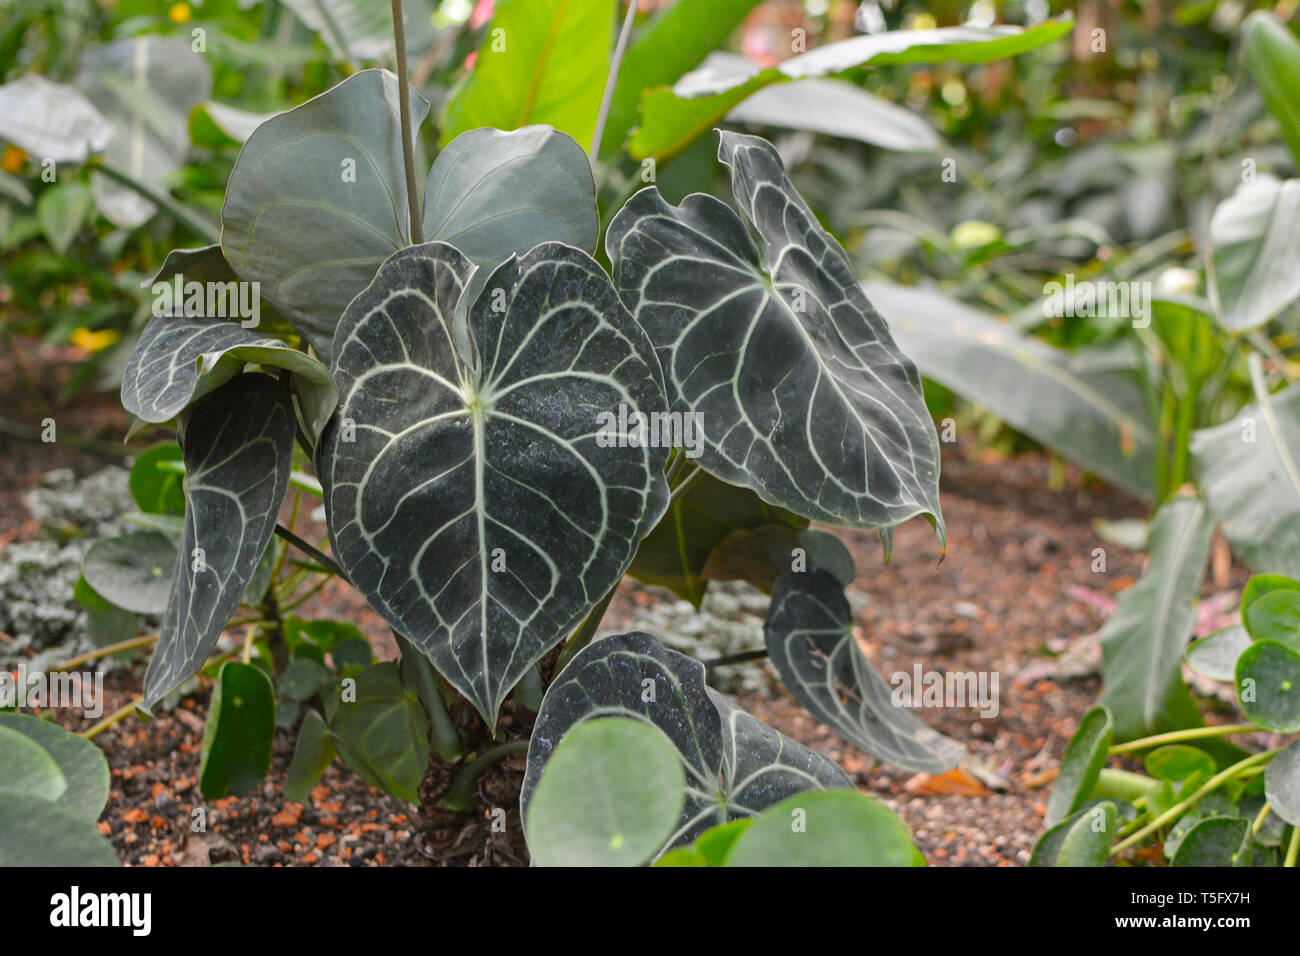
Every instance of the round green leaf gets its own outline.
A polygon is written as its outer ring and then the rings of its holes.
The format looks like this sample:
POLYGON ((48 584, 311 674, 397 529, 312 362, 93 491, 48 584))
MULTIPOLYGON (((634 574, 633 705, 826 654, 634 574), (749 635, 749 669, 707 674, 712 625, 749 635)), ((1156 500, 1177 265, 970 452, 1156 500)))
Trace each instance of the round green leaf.
POLYGON ((925 861, 901 821, 882 804, 872 798, 848 791, 829 790, 807 792, 787 799, 764 811, 736 840, 726 858, 726 866, 923 866, 925 861))
POLYGON ((1105 801, 1084 810, 1065 830, 1055 864, 1059 867, 1095 867, 1104 866, 1116 832, 1117 809, 1114 803, 1105 801))
POLYGON ((83 574, 88 584, 102 597, 117 607, 140 614, 158 615, 166 611, 178 554, 175 542, 160 532, 143 531, 97 541, 88 551, 83 562, 83 574))
POLYGON ((331 673, 323 664, 309 657, 294 657, 279 676, 278 689, 280 696, 300 702, 310 699, 331 679, 331 673))
POLYGON ((1066 747, 1056 779, 1049 797, 1045 819, 1046 826, 1050 828, 1070 815, 1089 797, 1101 771, 1112 742, 1112 724, 1110 712, 1102 707, 1095 707, 1086 714, 1066 747))
POLYGON ((1243 712, 1248 718, 1266 729, 1286 733, 1300 731, 1300 655, 1290 648, 1272 641, 1259 641, 1246 650, 1237 661, 1236 680, 1238 699, 1243 712))
POLYGON ((16 794, 0 793, 0 867, 21 866, 65 867, 118 867, 119 862, 111 844, 100 834, 94 824, 58 805, 37 797, 16 794))
POLYGON ((241 795, 255 788, 269 770, 275 725, 275 701, 271 681, 260 667, 229 660, 222 668, 212 698, 204 734, 200 772, 200 790, 205 798, 212 799, 230 794, 241 795))
POLYGON ((1198 672, 1214 680, 1231 681, 1234 677, 1237 658, 1252 644, 1250 636, 1241 625, 1230 625, 1194 642, 1188 649, 1186 657, 1189 665, 1198 672))
POLYGON ((1171 861, 1171 867, 1230 867, 1234 865, 1234 857, 1241 848, 1250 824, 1244 819, 1228 817, 1209 817, 1198 822, 1183 836, 1171 861))
POLYGON ((29 737, 5 726, 0 726, 0 767, 5 772, 0 780, 0 794, 15 794, 31 796, 57 802, 67 789, 67 782, 57 763, 44 748, 29 737))
POLYGON ((1287 590, 1300 592, 1300 582, 1288 576, 1279 574, 1256 574, 1249 579, 1243 589, 1240 605, 1244 617, 1246 610, 1258 599, 1270 593, 1281 590, 1287 590))
POLYGON ((1213 776, 1216 768, 1215 762, 1211 756, 1199 748, 1186 745, 1176 744, 1158 748, 1148 753, 1145 759, 1145 769, 1151 776, 1161 780, 1178 781, 1186 780, 1199 771, 1205 777, 1213 776))
POLYGON ((1269 805, 1280 818, 1293 825, 1300 826, 1300 740, 1294 740, 1271 760, 1267 767, 1265 775, 1265 791, 1269 805))
POLYGON ((527 842, 535 864, 547 866, 635 866, 645 863, 662 847, 675 828, 685 800, 685 774, 673 744, 659 728, 630 719, 610 718, 584 722, 567 733, 552 755, 530 801, 526 825, 527 842))
POLYGON ((179 445, 172 441, 150 448, 137 457, 130 472, 129 487, 132 498, 141 511, 150 514, 184 515, 185 503, 182 487, 182 475, 158 467, 160 462, 181 461, 182 455, 179 445))
POLYGON ((67 788, 57 800, 63 808, 87 820, 96 821, 107 803, 110 777, 107 761, 99 748, 91 741, 65 730, 52 722, 28 715, 11 713, 0 713, 0 729, 7 729, 22 734, 41 747, 53 759, 66 782, 67 788))
POLYGON ((1288 590, 1275 590, 1258 597, 1243 612, 1245 628, 1255 641, 1265 640, 1274 641, 1300 653, 1300 591, 1288 590))

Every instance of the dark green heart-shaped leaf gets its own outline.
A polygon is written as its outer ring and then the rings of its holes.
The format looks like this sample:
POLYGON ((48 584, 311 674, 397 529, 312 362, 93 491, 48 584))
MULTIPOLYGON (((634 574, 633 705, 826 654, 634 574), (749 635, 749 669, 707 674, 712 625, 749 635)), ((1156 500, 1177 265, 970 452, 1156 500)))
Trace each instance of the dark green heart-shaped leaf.
POLYGON ((1300 653, 1300 590, 1279 589, 1259 596, 1244 609, 1243 616, 1245 628, 1253 640, 1273 640, 1300 653))
POLYGON ((418 787, 428 766, 429 746, 429 720, 415 692, 403 687, 396 663, 385 661, 367 669, 353 679, 343 681, 339 689, 326 699, 326 714, 333 743, 345 764, 371 784, 409 803, 419 803, 418 787))
POLYGON ((1268 802, 1277 816, 1294 826, 1300 826, 1300 739, 1292 742, 1270 761, 1265 772, 1265 790, 1268 802))
POLYGON ((1187 652, 1186 661, 1194 670, 1214 680, 1233 681, 1237 658, 1252 642, 1246 630, 1239 625, 1230 625, 1192 643, 1187 652))
POLYGON ((120 865, 115 852, 93 823, 59 805, 38 797, 0 792, 0 867, 111 867, 120 865))
MULTIPOLYGON (((331 672, 325 665, 309 657, 294 657, 284 668, 277 680, 277 688, 279 695, 292 701, 303 702, 315 696, 331 679, 331 672)), ((366 665, 371 662, 367 658, 366 665)))
POLYGON ((653 858, 676 828, 685 800, 685 775, 675 746, 656 726, 624 718, 605 718, 585 722, 569 731, 549 759, 530 802, 526 833, 533 864, 545 866, 638 866, 653 858))
POLYGON ((617 287, 658 349, 673 411, 697 414, 704 438, 700 464, 724 481, 753 488, 767 501, 814 519, 854 527, 885 527, 924 513, 944 536, 938 501, 938 441, 921 394, 917 368, 896 348, 884 322, 860 290, 846 254, 820 224, 788 180, 775 150, 761 138, 722 132, 718 156, 731 169, 732 193, 763 244, 756 248, 740 218, 720 200, 696 193, 674 208, 653 187, 637 193, 612 221, 606 240, 617 287))
POLYGON ((1156 779, 1174 781, 1184 781, 1199 773, 1202 780, 1207 779, 1214 774, 1216 767, 1213 757, 1199 748, 1186 745, 1175 744, 1157 748, 1146 755, 1144 762, 1146 772, 1156 779))
POLYGON ((290 396, 276 380, 257 373, 239 375, 196 403, 183 419, 177 434, 186 465, 185 483, 186 505, 185 529, 157 646, 145 677, 144 704, 148 708, 200 669, 243 597, 260 559, 266 553, 288 485, 296 429, 290 396))
POLYGON ((1104 707, 1093 707, 1083 718, 1067 745, 1049 798, 1044 823, 1049 829, 1072 814, 1091 796, 1112 743, 1112 717, 1104 707))
POLYGON ((0 725, 0 764, 4 769, 4 776, 0 780, 0 795, 16 794, 36 797, 53 802, 58 801, 67 789, 68 783, 54 758, 36 741, 29 736, 6 725, 0 725))
POLYGON ((1264 728, 1281 733, 1300 732, 1300 653, 1274 641, 1258 641, 1245 650, 1238 659, 1235 674, 1239 704, 1247 718, 1264 728))
POLYGON ((28 715, 0 712, 0 729, 8 729, 24 735, 38 745, 54 760, 67 784, 67 789, 56 799, 63 808, 86 820, 95 821, 103 811, 109 795, 109 767, 103 754, 93 742, 63 729, 52 722, 28 715))
POLYGON ((270 679, 260 667, 238 661, 227 661, 222 667, 213 692, 203 738, 202 759, 199 775, 200 789, 206 800, 228 795, 243 795, 256 787, 269 770, 275 727, 275 705, 274 692, 270 679))
POLYGON ((848 549, 835 535, 819 530, 772 524, 730 532, 710 553, 701 573, 703 580, 744 580, 765 593, 770 594, 780 574, 819 568, 829 573, 843 586, 851 584, 856 574, 854 562, 848 549))
POLYGON ((754 814, 794 794, 810 789, 853 788, 850 778, 828 758, 778 733, 706 686, 701 663, 666 649, 648 633, 633 632, 599 639, 578 653, 547 690, 531 739, 520 805, 527 829, 530 801, 549 758, 570 728, 589 720, 612 716, 630 717, 660 728, 674 744, 686 775, 687 800, 679 821, 665 848, 688 844, 711 826, 754 814))
POLYGON ((546 243, 496 269, 468 311, 468 334, 480 362, 471 370, 460 359, 451 327, 456 303, 474 266, 451 245, 431 243, 399 253, 383 265, 373 284, 352 302, 340 322, 333 370, 343 401, 319 445, 318 460, 334 553, 355 585, 390 624, 428 655, 435 666, 493 725, 499 704, 538 658, 566 636, 621 577, 643 536, 663 512, 667 496, 663 474, 667 448, 607 447, 606 414, 663 412, 663 393, 654 351, 593 259, 573 247, 546 243))
POLYGON ((146 450, 136 457, 129 475, 128 484, 132 498, 143 513, 151 514, 183 515, 185 503, 181 475, 158 467, 161 462, 182 461, 182 456, 179 446, 172 441, 146 450))
POLYGON ((1205 500, 1236 554, 1254 568, 1300 578, 1300 385, 1294 385, 1243 408, 1231 422, 1192 433, 1191 449, 1205 500))
POLYGON ((144 531, 100 540, 89 549, 83 562, 83 576, 94 591, 115 606, 135 613, 154 615, 163 613, 167 608, 177 561, 177 549, 174 541, 161 532, 144 531))
POLYGON ((844 791, 806 792, 789 798, 761 813, 738 837, 725 856, 725 866, 830 867, 899 867, 924 866, 924 858, 912 841, 906 826, 885 806, 871 797, 844 791))
POLYGON ((1162 506, 1153 520, 1149 533, 1150 557, 1148 568, 1138 583, 1120 594, 1116 610, 1101 632, 1105 674, 1102 702, 1113 714, 1115 738, 1121 742, 1147 735, 1197 726, 1203 722, 1181 676, 1181 663, 1195 620, 1195 603, 1208 553, 1212 526, 1204 504, 1194 498, 1177 498, 1162 506))
POLYGON ((1233 195, 1219 204, 1210 223, 1208 264, 1209 292, 1220 322, 1228 331, 1241 332, 1258 327, 1282 311, 1300 295, 1300 271, 1294 268, 1296 247, 1300 247, 1300 179, 1282 181, 1262 175, 1251 182, 1239 185, 1233 195))
POLYGON ((310 793, 336 756, 332 735, 321 716, 314 710, 308 710, 299 730, 294 752, 287 774, 284 791, 287 799, 306 805, 310 803, 310 793))
POLYGON ((1231 867, 1246 837, 1250 824, 1245 819, 1215 816, 1200 820, 1186 832, 1179 843, 1170 863, 1172 867, 1231 867))
POLYGON ((871 667, 853 637, 853 620, 843 583, 824 570, 813 568, 803 572, 787 571, 776 582, 764 629, 769 655, 789 690, 806 709, 850 743, 885 762, 908 770, 937 773, 956 767, 965 753, 961 745, 929 728, 906 708, 895 704, 890 687, 871 667))

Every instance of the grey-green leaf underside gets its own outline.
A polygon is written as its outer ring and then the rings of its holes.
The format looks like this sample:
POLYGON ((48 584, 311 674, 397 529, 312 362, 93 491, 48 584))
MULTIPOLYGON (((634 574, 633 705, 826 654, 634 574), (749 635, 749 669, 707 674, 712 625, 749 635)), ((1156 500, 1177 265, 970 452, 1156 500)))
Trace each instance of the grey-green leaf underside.
POLYGON ((674 208, 653 187, 637 193, 612 221, 606 240, 616 286, 658 349, 673 410, 701 414, 704 439, 700 464, 723 480, 755 489, 765 500, 811 518, 850 527, 889 527, 918 514, 926 514, 944 537, 938 499, 939 443, 922 398, 918 370, 896 347, 883 320, 860 290, 844 250, 822 227, 788 180, 774 149, 761 138, 722 132, 718 157, 731 168, 732 193, 761 241, 756 247, 741 219, 720 200, 694 193, 674 208))
POLYGON ((435 242, 405 250, 384 263, 371 286, 351 303, 339 324, 332 371, 343 398, 317 453, 334 553, 354 583, 388 623, 422 649, 444 676, 493 724, 501 700, 545 652, 564 638, 623 575, 641 539, 666 508, 666 448, 602 447, 601 412, 616 414, 620 405, 648 414, 663 410, 662 382, 651 344, 629 315, 602 270, 585 252, 557 243, 543 244, 495 269, 467 310, 467 333, 478 367, 464 364, 451 324, 475 266, 452 246, 435 242))
POLYGON ((186 501, 185 527, 170 600, 159 631, 159 641, 145 677, 144 706, 150 707, 203 666, 221 632, 239 604, 272 535, 288 484, 296 428, 290 396, 274 378, 258 373, 239 375, 195 404, 183 420, 177 434, 187 468, 184 486, 186 501))
POLYGON ((843 584, 825 569, 811 568, 805 571, 788 571, 776 581, 765 626, 767 650, 788 689, 805 708, 851 744, 887 763, 912 771, 938 773, 954 768, 964 756, 963 746, 928 727, 907 709, 893 705, 891 689, 871 667, 853 637, 853 619, 843 584))
POLYGON ((853 786, 848 776, 831 759, 778 733, 705 685, 703 664, 662 647, 653 636, 640 631, 598 639, 577 655, 548 689, 532 735, 521 799, 522 814, 527 817, 529 801, 551 753, 571 727, 595 718, 621 716, 652 724, 665 732, 678 752, 686 774, 687 797, 680 824, 663 849, 688 844, 707 828, 738 818, 751 816, 801 791, 853 786))

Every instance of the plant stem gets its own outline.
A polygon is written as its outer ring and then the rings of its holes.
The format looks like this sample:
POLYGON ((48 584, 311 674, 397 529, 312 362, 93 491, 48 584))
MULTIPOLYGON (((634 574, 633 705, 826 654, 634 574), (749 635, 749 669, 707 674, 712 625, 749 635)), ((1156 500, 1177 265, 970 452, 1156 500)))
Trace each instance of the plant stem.
POLYGON ((78 735, 86 739, 91 739, 114 725, 129 716, 143 700, 142 696, 136 696, 128 704, 106 717, 86 731, 78 735))
POLYGON ((399 103, 410 232, 412 245, 420 245, 423 241, 421 217, 415 175, 413 131, 411 127, 410 102, 410 89, 408 75, 406 44, 401 0, 391 0, 396 56, 396 63, 399 92, 399 103))
POLYGON ((526 752, 529 743, 526 739, 501 744, 486 751, 464 766, 453 780, 442 801, 443 806, 452 811, 464 811, 472 807, 474 790, 481 775, 492 763, 512 754, 526 752))
POLYGON ((131 189, 176 219, 192 232, 210 244, 220 243, 220 235, 212 225, 186 209, 168 195, 141 183, 125 173, 101 162, 92 163, 93 168, 119 183, 131 189))
POLYGON ((1258 726, 1252 723, 1243 723, 1194 728, 1151 736, 1111 747, 1108 753, 1112 756, 1138 750, 1142 750, 1169 743, 1246 733, 1259 730, 1258 726))
POLYGON ((610 63, 610 68, 598 114, 589 155, 592 166, 596 163, 618 75, 639 4, 637 0, 627 0, 628 7, 610 63))
POLYGON ((288 529, 278 523, 275 528, 275 533, 334 574, 344 580, 348 580, 347 576, 335 561, 288 529))
POLYGON ((105 646, 75 657, 51 669, 50 673, 66 671, 93 660, 136 648, 147 646, 157 641, 158 635, 152 634, 126 640, 105 646))
POLYGON ((669 502, 669 508, 684 495, 689 489, 704 473, 702 468, 697 465, 693 465, 691 470, 678 483, 671 491, 669 502))
POLYGON ((617 589, 617 583, 592 610, 562 649, 556 661, 554 674, 558 675, 574 656, 589 645, 617 589))
POLYGON ((1267 818, 1271 810, 1271 806, 1266 800, 1260 811, 1253 823, 1251 830, 1252 834, 1258 834, 1267 818))
POLYGON ((768 656, 768 652, 765 648, 758 650, 748 651, 720 657, 704 662, 706 672, 718 667, 731 665, 764 658, 768 656))
POLYGON ((1283 864, 1284 867, 1293 868, 1296 866, 1298 857, 1300 857, 1300 827, 1294 827, 1283 864))

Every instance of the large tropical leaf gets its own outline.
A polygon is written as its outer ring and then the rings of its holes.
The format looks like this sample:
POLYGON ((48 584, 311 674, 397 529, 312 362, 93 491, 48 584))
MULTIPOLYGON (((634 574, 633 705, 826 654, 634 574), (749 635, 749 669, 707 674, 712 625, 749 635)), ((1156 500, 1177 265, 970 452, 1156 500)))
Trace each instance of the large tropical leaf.
POLYGON ((91 155, 103 152, 113 135, 113 127, 84 95, 74 87, 52 82, 37 74, 28 74, 0 87, 0 140, 12 143, 39 160, 51 159, 58 163, 84 163, 91 155))
POLYGON ((642 95, 640 125, 633 133, 628 146, 634 158, 653 156, 663 159, 676 155, 750 95, 772 84, 817 77, 831 77, 871 65, 940 63, 950 61, 982 63, 1019 54, 1057 40, 1070 32, 1074 21, 1064 17, 1026 29, 1004 26, 983 28, 966 26, 923 30, 905 30, 859 36, 832 43, 747 76, 732 69, 697 71, 673 86, 651 89, 642 95))
POLYGON ((1300 577, 1300 386, 1295 385, 1244 408, 1234 419, 1222 425, 1193 432, 1191 448, 1203 492, 1210 509, 1236 553, 1255 569, 1300 577))
POLYGON ((288 484, 296 424, 289 395, 275 379, 257 372, 237 376, 193 405, 178 428, 178 440, 184 456, 186 509, 185 525, 170 600, 160 628, 157 646, 145 677, 144 704, 148 708, 200 669, 241 600, 273 533, 288 484))
POLYGON ((1242 61, 1260 89, 1271 112, 1276 116, 1297 163, 1300 164, 1300 42, 1287 26, 1281 23, 1267 10, 1257 10, 1248 16, 1242 26, 1242 61))
POLYGON ((521 797, 522 812, 527 829, 530 802, 547 762, 570 728, 593 719, 615 716, 632 718, 656 726, 666 734, 677 751, 685 771, 687 796, 679 824, 664 848, 688 844, 711 826, 754 814, 801 791, 841 787, 852 790, 850 778, 828 758, 778 733, 706 686, 702 664, 662 647, 654 637, 641 631, 598 639, 576 655, 548 690, 534 728, 521 797))
POLYGON ((444 144, 466 131, 485 126, 508 130, 539 123, 550 125, 585 144, 591 141, 607 75, 612 46, 615 0, 498 0, 490 25, 479 48, 473 70, 448 100, 441 131, 444 144))
MULTIPOLYGON (((342 309, 370 282, 382 261, 411 242, 403 160, 397 78, 387 71, 367 70, 356 74, 317 97, 262 124, 248 140, 231 175, 222 212, 222 249, 239 278, 262 282, 262 292, 305 336, 326 361, 342 309)), ((509 133, 479 130, 448 146, 433 165, 425 191, 424 238, 452 241, 480 265, 493 266, 544 241, 563 241, 589 250, 595 247, 597 219, 590 168, 581 147, 562 134, 540 127, 509 133)), ((429 110, 427 102, 415 92, 411 98, 411 124, 417 127, 429 110)))
POLYGON ((879 283, 864 283, 865 293, 885 317, 900 348, 916 362, 922 374, 987 409, 1006 422, 1075 463, 1141 498, 1154 498, 1156 472, 1153 437, 1141 388, 1135 379, 1122 373, 1089 368, 1087 351, 1068 352, 1016 331, 1014 327, 937 291, 879 283))
POLYGON ((1253 182, 1243 184, 1216 208, 1209 229, 1208 274, 1210 295, 1220 322, 1230 331, 1240 332, 1255 328, 1277 315, 1300 295, 1300 270, 1295 268, 1297 250, 1300 246, 1300 179, 1281 181, 1262 175, 1253 182))
POLYGON ((889 685, 874 671, 859 648, 853 634, 854 623, 843 583, 821 567, 804 571, 788 571, 777 580, 764 628, 769 655, 790 692, 809 712, 855 746, 889 764, 913 771, 940 773, 955 767, 964 755, 964 747, 928 727, 911 712, 893 703, 889 685))
POLYGON ((1175 498, 1166 503, 1156 514, 1149 531, 1150 564, 1139 582, 1119 595, 1116 610, 1101 632, 1105 682, 1101 702, 1112 714, 1115 740, 1124 741, 1152 734, 1199 726, 1202 722, 1181 675, 1181 662, 1195 622, 1195 604, 1207 557, 1213 524, 1202 501, 1192 498, 1175 498))
POLYGON ((846 254, 818 222, 786 176, 774 148, 761 138, 722 132, 718 156, 731 168, 733 194, 763 244, 756 247, 740 217, 714 197, 695 193, 674 208, 652 187, 637 193, 612 221, 606 240, 617 287, 658 349, 673 411, 699 414, 704 436, 700 465, 725 481, 753 488, 764 500, 810 518, 853 527, 887 527, 923 513, 944 537, 938 499, 939 444, 921 394, 917 369, 896 347, 884 322, 859 289, 846 254))
POLYGON ((562 639, 622 577, 640 541, 666 507, 665 448, 602 447, 602 413, 617 414, 620 404, 645 414, 663 411, 662 383, 652 347, 597 264, 581 250, 551 242, 495 269, 468 310, 468 337, 478 364, 466 366, 457 348, 452 317, 474 265, 450 245, 429 242, 388 259, 368 289, 351 303, 339 324, 332 369, 343 403, 320 442, 318 460, 334 552, 356 586, 391 625, 423 650, 447 680, 470 699, 491 724, 502 699, 540 657, 562 639))

